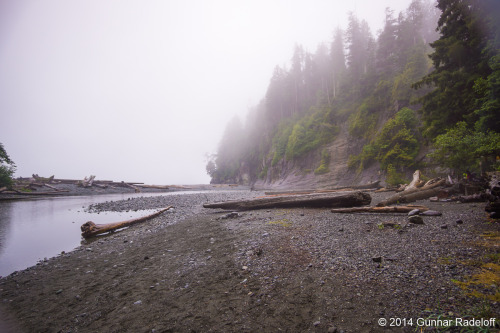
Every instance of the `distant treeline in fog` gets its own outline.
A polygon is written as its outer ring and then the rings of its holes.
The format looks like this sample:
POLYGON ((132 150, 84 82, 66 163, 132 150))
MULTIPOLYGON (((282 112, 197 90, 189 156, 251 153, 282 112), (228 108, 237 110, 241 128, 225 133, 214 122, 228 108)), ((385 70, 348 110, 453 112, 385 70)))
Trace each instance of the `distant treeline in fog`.
POLYGON ((265 97, 249 113, 244 125, 238 117, 229 121, 217 151, 208 161, 207 171, 215 183, 236 183, 240 167, 249 170, 250 182, 269 177, 273 167, 284 160, 300 159, 305 154, 314 150, 322 150, 322 164, 314 172, 318 174, 328 171, 328 153, 323 148, 334 140, 342 128, 347 128, 350 138, 364 142, 362 150, 350 152, 349 165, 353 170, 362 170, 373 163, 378 163, 382 172, 393 174, 421 166, 422 160, 416 158, 424 147, 430 152, 425 160, 459 171, 477 168, 479 159, 500 154, 500 78, 499 31, 500 3, 495 0, 413 0, 405 12, 397 13, 386 7, 384 28, 374 36, 366 22, 352 13, 348 15, 348 26, 344 29, 338 28, 334 31, 332 41, 320 44, 313 54, 297 44, 288 67, 275 66, 265 97))

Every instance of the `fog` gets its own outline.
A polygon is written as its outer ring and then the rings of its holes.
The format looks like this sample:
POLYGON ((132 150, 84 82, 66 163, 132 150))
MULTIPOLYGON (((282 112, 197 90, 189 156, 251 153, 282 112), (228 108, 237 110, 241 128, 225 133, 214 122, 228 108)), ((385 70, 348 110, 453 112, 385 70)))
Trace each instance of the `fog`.
POLYGON ((17 166, 16 176, 29 176, 34 173, 44 176, 54 175, 58 178, 82 178, 93 173, 97 179, 135 181, 153 184, 187 184, 206 183, 210 180, 205 171, 205 154, 215 152, 227 122, 236 114, 243 118, 248 110, 263 98, 275 66, 288 64, 296 43, 313 53, 320 42, 331 42, 336 27, 346 28, 349 10, 368 22, 374 35, 383 27, 386 6, 394 9, 396 14, 408 7, 410 0, 305 0, 243 1, 225 0, 173 1, 49 0, 39 1, 17 0, 0 2, 0 140, 17 166))

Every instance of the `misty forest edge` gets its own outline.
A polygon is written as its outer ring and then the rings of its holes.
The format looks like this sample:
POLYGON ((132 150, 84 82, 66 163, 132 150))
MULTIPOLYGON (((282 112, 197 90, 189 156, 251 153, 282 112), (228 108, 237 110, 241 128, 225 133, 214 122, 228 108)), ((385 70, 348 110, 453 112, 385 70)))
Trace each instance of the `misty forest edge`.
MULTIPOLYGON (((500 5, 494 0, 413 0, 407 9, 397 15, 389 8, 385 10, 385 26, 374 39, 367 23, 350 12, 346 31, 338 28, 329 47, 323 42, 312 55, 297 44, 292 57, 290 70, 276 65, 264 99, 249 112, 244 126, 237 117, 229 121, 216 153, 210 156, 206 168, 212 183, 234 183, 270 187, 279 182, 292 186, 300 184, 300 179, 308 179, 305 184, 317 187, 347 185, 383 179, 389 186, 404 183, 416 168, 430 175, 440 172, 460 175, 465 172, 499 171, 500 139, 500 21, 500 5)), ((16 166, 3 146, 0 142, 0 188, 12 186, 16 166)))
POLYGON ((347 30, 336 29, 331 45, 320 44, 314 54, 307 52, 299 44, 295 47, 289 69, 276 66, 264 98, 248 114, 245 125, 236 117, 229 121, 216 153, 210 156, 206 168, 212 183, 235 183, 254 186, 271 187, 280 184, 291 186, 321 187, 356 184, 384 178, 388 186, 406 182, 415 169, 422 169, 426 174, 451 173, 458 177, 467 172, 499 171, 500 137, 500 26, 500 6, 496 1, 460 0, 413 0, 407 9, 397 15, 388 7, 385 12, 385 26, 374 39, 367 22, 349 13, 347 30))

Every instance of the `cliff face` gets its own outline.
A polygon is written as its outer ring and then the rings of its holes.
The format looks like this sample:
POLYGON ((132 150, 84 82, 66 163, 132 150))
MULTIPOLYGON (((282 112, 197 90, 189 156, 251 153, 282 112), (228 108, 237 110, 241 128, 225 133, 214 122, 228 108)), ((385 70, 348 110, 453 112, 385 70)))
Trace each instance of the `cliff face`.
MULTIPOLYGON (((356 140, 349 136, 347 124, 344 124, 335 140, 326 146, 311 152, 298 159, 290 160, 283 159, 274 166, 271 166, 271 159, 265 162, 269 167, 266 179, 258 179, 253 183, 253 187, 257 189, 267 188, 278 189, 289 188, 300 189, 327 188, 367 184, 385 178, 380 174, 378 162, 360 172, 348 168, 349 155, 358 153, 363 148, 363 142, 356 140), (322 157, 320 152, 326 149, 329 154, 328 172, 321 174, 315 174, 314 170, 320 166, 322 157)), ((251 178, 247 175, 246 180, 251 178)))

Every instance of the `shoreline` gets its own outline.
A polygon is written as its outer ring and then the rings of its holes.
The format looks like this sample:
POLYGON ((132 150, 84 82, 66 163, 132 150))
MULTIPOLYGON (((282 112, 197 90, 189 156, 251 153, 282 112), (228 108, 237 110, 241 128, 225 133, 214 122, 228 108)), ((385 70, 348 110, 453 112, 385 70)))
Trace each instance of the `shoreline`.
MULTIPOLYGON (((1 310, 16 319, 24 331, 65 332, 124 332, 252 331, 355 332, 401 332, 401 327, 383 328, 377 325, 378 318, 404 317, 413 318, 452 314, 456 317, 468 315, 475 306, 488 305, 490 314, 499 316, 500 310, 498 302, 472 298, 453 281, 463 281, 481 271, 480 261, 493 267, 499 238, 480 236, 500 234, 499 224, 487 222, 482 204, 432 203, 426 200, 418 203, 443 212, 442 217, 424 217, 424 225, 408 224, 406 215, 384 214, 335 214, 325 209, 269 209, 239 213, 235 218, 224 219, 225 211, 203 209, 202 203, 238 198, 259 196, 260 192, 238 191, 227 193, 214 191, 201 194, 173 196, 165 200, 175 201, 175 213, 162 215, 149 222, 103 237, 99 237, 73 251, 0 279, 1 310), (378 227, 384 222, 398 223, 402 228, 378 227)), ((95 209, 108 210, 163 205, 162 199, 155 197, 108 203, 95 209)), ((387 194, 373 194, 373 204, 383 199, 387 194)))
POLYGON ((71 196, 87 196, 98 195, 121 194, 144 193, 167 193, 185 191, 203 191, 223 189, 242 190, 246 190, 250 187, 241 185, 200 184, 184 185, 158 185, 158 187, 169 187, 167 188, 158 188, 150 187, 156 185, 143 185, 146 187, 136 187, 140 190, 138 191, 133 188, 120 186, 110 186, 106 188, 102 188, 93 186, 89 187, 82 187, 75 184, 61 183, 59 184, 51 184, 51 186, 59 191, 54 190, 46 191, 40 187, 22 194, 6 193, 0 192, 0 201, 13 200, 26 200, 44 198, 53 198, 71 196))

